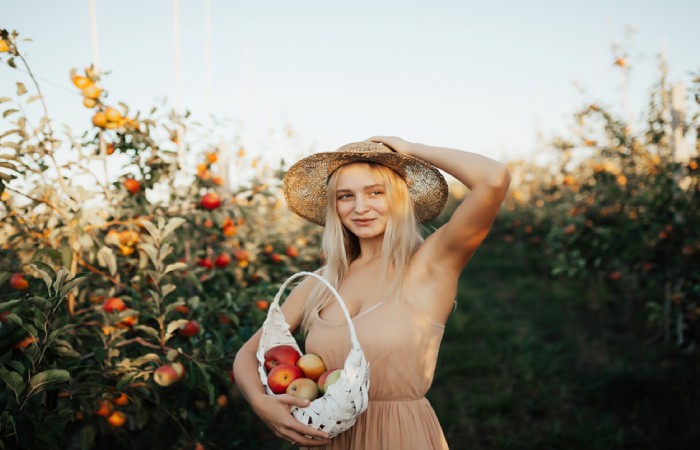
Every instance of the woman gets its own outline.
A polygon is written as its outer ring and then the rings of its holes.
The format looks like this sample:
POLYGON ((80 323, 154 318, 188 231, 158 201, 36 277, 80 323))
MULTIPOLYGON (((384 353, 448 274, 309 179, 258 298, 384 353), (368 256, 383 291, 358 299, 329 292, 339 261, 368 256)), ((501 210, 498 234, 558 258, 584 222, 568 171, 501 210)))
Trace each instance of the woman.
MULTIPOLYGON (((326 264, 319 271, 340 293, 352 318, 358 339, 370 364, 369 406, 352 428, 331 439, 325 433, 304 425, 290 415, 290 406, 308 406, 308 401, 286 395, 268 396, 258 378, 256 352, 260 337, 260 330, 238 352, 234 365, 236 383, 254 411, 279 437, 303 447, 322 447, 327 449, 408 450, 446 449, 447 445, 434 411, 424 396, 431 384, 445 323, 454 307, 459 275, 489 231, 510 183, 510 174, 504 165, 478 154, 408 142, 396 137, 377 136, 360 143, 349 144, 333 152, 314 154, 296 163, 285 176, 285 194, 290 209, 304 218, 325 225, 322 246, 326 264), (470 189, 470 193, 453 213, 448 222, 423 240, 419 232, 420 223, 436 217, 444 206, 447 196, 447 184, 435 167, 444 170, 470 189)), ((328 368, 341 368, 350 348, 347 325, 340 308, 322 284, 309 277, 295 288, 281 307, 292 332, 300 328, 306 333, 305 352, 320 355, 328 368)))

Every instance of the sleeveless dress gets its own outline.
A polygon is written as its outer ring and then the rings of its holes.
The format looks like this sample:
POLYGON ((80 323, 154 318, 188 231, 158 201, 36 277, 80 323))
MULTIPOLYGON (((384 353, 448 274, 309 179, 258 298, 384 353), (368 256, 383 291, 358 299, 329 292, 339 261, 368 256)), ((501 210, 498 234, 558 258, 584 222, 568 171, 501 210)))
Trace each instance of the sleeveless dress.
MULTIPOLYGON (((338 450, 444 450, 448 446, 434 410, 425 396, 432 382, 438 353, 444 330, 444 325, 431 322, 423 312, 407 301, 390 303, 385 301, 375 305, 352 318, 356 333, 370 366, 370 383, 368 408, 351 428, 333 438, 331 444, 320 447, 301 447, 309 449, 338 450)), ((336 325, 324 320, 317 315, 310 325, 305 342, 305 352, 318 354, 329 368, 342 368, 351 346, 347 322, 336 325)))

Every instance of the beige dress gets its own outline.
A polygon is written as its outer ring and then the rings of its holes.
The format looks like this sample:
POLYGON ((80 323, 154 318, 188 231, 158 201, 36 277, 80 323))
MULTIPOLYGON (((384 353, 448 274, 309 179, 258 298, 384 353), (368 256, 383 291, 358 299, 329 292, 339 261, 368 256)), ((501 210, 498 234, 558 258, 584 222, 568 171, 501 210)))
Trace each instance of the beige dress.
MULTIPOLYGON (((370 364, 370 384, 368 409, 358 418, 353 427, 333 438, 332 444, 314 449, 339 450, 417 450, 449 449, 435 413, 425 395, 432 383, 438 352, 444 331, 443 325, 430 322, 426 315, 410 303, 403 301, 398 303, 382 302, 358 314, 352 319, 358 339, 370 364)), ((351 346, 347 323, 333 325, 317 316, 311 325, 305 341, 306 352, 320 355, 329 368, 342 368, 351 346)))

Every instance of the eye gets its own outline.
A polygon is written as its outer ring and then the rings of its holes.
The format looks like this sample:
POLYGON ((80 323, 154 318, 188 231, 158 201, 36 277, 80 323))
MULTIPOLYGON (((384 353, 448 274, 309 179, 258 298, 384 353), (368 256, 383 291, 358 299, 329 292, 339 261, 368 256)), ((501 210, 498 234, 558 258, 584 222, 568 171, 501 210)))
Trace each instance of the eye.
POLYGON ((376 190, 378 191, 372 191, 371 194, 373 196, 377 196, 382 195, 385 193, 382 191, 376 190))
POLYGON ((337 196, 337 200, 344 200, 348 199, 352 197, 352 194, 347 193, 345 194, 341 194, 337 196))

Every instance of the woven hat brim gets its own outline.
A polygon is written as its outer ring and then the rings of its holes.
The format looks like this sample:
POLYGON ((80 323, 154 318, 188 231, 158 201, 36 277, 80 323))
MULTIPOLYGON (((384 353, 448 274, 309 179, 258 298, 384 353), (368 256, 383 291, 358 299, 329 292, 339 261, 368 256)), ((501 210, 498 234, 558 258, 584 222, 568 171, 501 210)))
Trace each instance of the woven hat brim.
POLYGON ((431 220, 438 216, 446 204, 448 193, 447 183, 438 169, 420 159, 396 152, 356 151, 319 152, 302 159, 290 167, 283 180, 283 191, 289 208, 298 215, 317 224, 324 225, 327 205, 327 185, 328 177, 341 166, 355 162, 367 162, 380 164, 390 168, 400 175, 406 183, 418 218, 422 223, 431 220))

